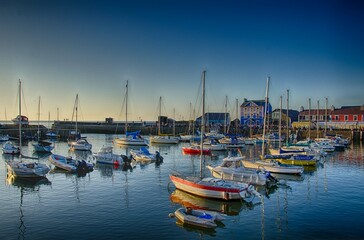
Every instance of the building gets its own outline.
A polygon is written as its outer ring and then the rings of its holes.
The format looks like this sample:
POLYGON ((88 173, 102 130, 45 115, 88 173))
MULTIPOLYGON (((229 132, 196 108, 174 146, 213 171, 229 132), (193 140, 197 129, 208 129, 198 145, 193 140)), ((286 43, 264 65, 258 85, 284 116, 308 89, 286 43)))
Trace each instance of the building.
POLYGON ((364 105, 360 106, 344 106, 336 110, 333 105, 330 109, 319 109, 319 111, 316 109, 306 110, 302 110, 299 114, 299 120, 300 126, 308 127, 309 121, 311 121, 311 126, 316 125, 317 120, 320 127, 324 127, 325 125, 330 128, 352 129, 355 128, 364 128, 364 105))
MULTIPOLYGON (((248 100, 245 98, 243 103, 241 104, 240 109, 240 114, 241 118, 240 121, 242 125, 253 126, 251 127, 263 126, 264 113, 265 107, 265 100, 248 100)), ((270 114, 272 111, 272 107, 270 103, 268 102, 267 110, 267 114, 270 114)))
MULTIPOLYGON (((269 121, 271 126, 275 126, 277 127, 279 126, 280 116, 280 109, 276 109, 271 113, 269 121)), ((288 111, 288 119, 289 127, 292 127, 292 123, 298 121, 299 111, 290 109, 288 111)), ((285 127, 287 124, 287 109, 282 109, 282 113, 281 122, 282 127, 285 127)))
MULTIPOLYGON (((230 122, 230 114, 228 113, 205 113, 205 120, 206 124, 204 125, 212 126, 216 125, 221 126, 227 126, 230 122)), ((196 123, 199 124, 201 123, 201 117, 199 117, 196 119, 196 123)))

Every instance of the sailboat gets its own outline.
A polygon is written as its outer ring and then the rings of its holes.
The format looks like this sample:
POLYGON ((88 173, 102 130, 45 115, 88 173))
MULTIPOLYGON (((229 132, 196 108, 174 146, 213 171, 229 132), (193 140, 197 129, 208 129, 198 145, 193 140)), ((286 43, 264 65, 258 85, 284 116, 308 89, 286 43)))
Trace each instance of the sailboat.
MULTIPOLYGON (((160 97, 159 102, 159 109, 158 128, 158 135, 156 136, 152 136, 150 139, 150 143, 161 144, 177 144, 179 141, 179 137, 176 137, 174 134, 173 136, 167 135, 163 135, 161 132, 161 107, 162 97, 160 97)), ((173 123, 173 127, 175 130, 175 123, 173 123)), ((175 121, 174 119, 173 121, 175 121)))
POLYGON ((195 125, 195 121, 193 120, 195 116, 195 110, 193 110, 193 118, 191 115, 191 102, 190 104, 190 112, 189 123, 189 127, 187 133, 185 134, 180 135, 180 142, 198 142, 201 140, 201 136, 199 131, 197 131, 197 136, 195 133, 195 128, 194 130, 195 125))
MULTIPOLYGON (((254 188, 252 185, 238 182, 227 181, 210 177, 202 178, 203 172, 203 168, 202 159, 203 155, 201 152, 200 159, 200 177, 188 176, 184 176, 178 173, 174 173, 170 174, 170 178, 176 187, 176 188, 189 193, 202 197, 220 199, 227 200, 242 199, 246 200, 256 197, 254 196, 262 197, 254 188)), ((203 71, 202 76, 202 111, 201 132, 204 136, 205 126, 205 121, 204 117, 205 111, 205 79, 206 71, 203 71)), ((203 139, 201 139, 200 149, 203 150, 203 139)))
MULTIPOLYGON (((22 161, 22 157, 27 158, 27 157, 22 155, 20 147, 21 147, 22 139, 21 130, 22 124, 19 124, 19 143, 20 161, 6 161, 7 165, 8 171, 16 177, 28 178, 45 177, 46 175, 50 170, 50 169, 46 164, 37 162, 33 162, 27 163, 22 161)), ((19 114, 21 117, 21 81, 19 78, 19 114)))
POLYGON ((76 96, 75 105, 74 109, 76 113, 76 117, 75 132, 75 138, 69 141, 68 143, 70 147, 71 151, 72 150, 91 151, 92 147, 92 143, 91 145, 84 137, 81 137, 80 133, 78 133, 77 125, 78 121, 78 93, 76 96))
POLYGON ((54 147, 51 142, 39 139, 41 138, 40 129, 40 122, 39 124, 40 118, 40 103, 41 99, 39 95, 38 112, 38 125, 37 136, 38 140, 37 143, 34 143, 33 146, 36 152, 41 152, 50 153, 53 149, 54 147))
POLYGON ((128 132, 128 119, 127 115, 128 107, 128 82, 127 80, 126 87, 126 91, 125 96, 126 102, 125 119, 126 117, 125 126, 125 137, 119 138, 115 138, 115 142, 120 145, 135 146, 146 146, 147 144, 143 137, 140 135, 140 131, 132 132, 128 132))

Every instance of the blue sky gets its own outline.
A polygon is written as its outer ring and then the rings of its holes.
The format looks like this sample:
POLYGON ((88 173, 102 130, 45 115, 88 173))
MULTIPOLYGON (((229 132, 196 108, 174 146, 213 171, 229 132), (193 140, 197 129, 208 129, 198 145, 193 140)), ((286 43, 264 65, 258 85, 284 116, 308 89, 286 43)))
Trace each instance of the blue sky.
POLYGON ((228 95, 228 108, 235 116, 235 98, 241 104, 244 99, 264 99, 267 75, 271 77, 269 97, 274 109, 279 107, 279 96, 286 98, 286 89, 290 90, 290 107, 299 110, 300 106, 308 107, 308 99, 312 98, 312 107, 316 108, 320 99, 320 108, 324 107, 324 98, 328 97, 330 106, 364 105, 364 2, 351 0, 293 1, 251 1, 188 1, 145 0, 127 1, 4 1, 0 2, 0 107, 0 119, 5 119, 5 108, 8 120, 17 114, 17 80, 22 78, 25 101, 22 112, 35 121, 37 117, 38 96, 42 97, 41 118, 47 121, 49 113, 54 120, 58 107, 60 120, 71 118, 75 95, 79 93, 80 105, 80 119, 103 121, 105 117, 112 117, 116 120, 125 120, 122 106, 126 81, 129 80, 129 120, 157 120, 158 100, 162 96, 163 105, 162 114, 173 117, 173 108, 177 119, 189 119, 190 103, 199 112, 200 82, 202 70, 207 70, 206 81, 207 110, 224 112, 224 97, 228 95))

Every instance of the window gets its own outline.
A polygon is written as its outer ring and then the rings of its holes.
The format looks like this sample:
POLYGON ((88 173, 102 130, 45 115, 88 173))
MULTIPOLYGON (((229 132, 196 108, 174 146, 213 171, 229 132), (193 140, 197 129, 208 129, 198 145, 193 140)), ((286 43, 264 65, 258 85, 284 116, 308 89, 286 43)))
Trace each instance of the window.
POLYGON ((344 121, 348 121, 348 115, 344 115, 344 121))
POLYGON ((354 121, 358 121, 358 116, 356 115, 354 115, 353 118, 354 121))
POLYGON ((335 120, 338 121, 339 119, 339 115, 335 115, 335 120))

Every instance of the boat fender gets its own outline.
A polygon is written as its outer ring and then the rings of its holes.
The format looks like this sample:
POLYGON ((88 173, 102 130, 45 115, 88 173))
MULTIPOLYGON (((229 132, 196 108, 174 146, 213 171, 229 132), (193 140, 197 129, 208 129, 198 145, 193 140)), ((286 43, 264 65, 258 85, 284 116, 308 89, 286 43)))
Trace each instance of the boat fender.
POLYGON ((174 218, 175 216, 175 214, 173 213, 169 213, 169 215, 167 215, 171 218, 174 218))

